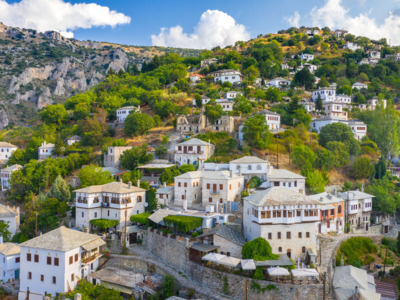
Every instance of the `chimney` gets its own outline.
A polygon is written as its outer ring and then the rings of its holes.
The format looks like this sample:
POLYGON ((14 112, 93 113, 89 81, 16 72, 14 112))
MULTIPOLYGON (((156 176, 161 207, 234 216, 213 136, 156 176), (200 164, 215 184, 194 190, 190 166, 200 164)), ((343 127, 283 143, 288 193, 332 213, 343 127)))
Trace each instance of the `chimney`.
POLYGON ((130 190, 132 183, 130 180, 128 183, 128 187, 130 190))
POLYGON ((140 180, 137 180, 137 187, 141 188, 140 187, 140 180))
POLYGON ((119 182, 122 183, 122 177, 120 177, 119 182))
POLYGON ((219 223, 216 223, 215 228, 217 230, 219 230, 219 223))
POLYGON ((342 198, 342 196, 341 192, 338 192, 337 194, 337 198, 342 198))
POLYGON ((362 184, 361 188, 361 192, 364 192, 364 185, 362 184))
POLYGON ((336 196, 337 195, 337 191, 336 187, 333 191, 333 195, 336 196))
POLYGON ((320 197, 320 202, 323 202, 323 197, 320 197))
POLYGON ((165 181, 164 183, 163 181, 163 187, 166 187, 167 186, 165 181))
POLYGON ((242 170, 240 166, 239 171, 239 176, 242 176, 242 170))
POLYGON ((230 178, 233 178, 233 170, 230 170, 230 178))
MULTIPOLYGON (((89 235, 89 228, 85 228, 84 230, 86 234, 87 232, 89 235)), ((41 235, 41 234, 40 233, 40 235, 41 235)))
POLYGON ((301 194, 305 194, 304 193, 303 189, 299 189, 299 193, 301 194))

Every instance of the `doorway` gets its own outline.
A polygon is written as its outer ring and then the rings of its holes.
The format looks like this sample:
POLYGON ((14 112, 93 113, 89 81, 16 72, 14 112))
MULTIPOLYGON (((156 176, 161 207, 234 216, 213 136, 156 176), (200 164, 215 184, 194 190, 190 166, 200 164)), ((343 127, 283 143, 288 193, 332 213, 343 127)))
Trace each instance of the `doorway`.
POLYGON ((129 236, 129 244, 131 245, 136 243, 137 242, 137 238, 136 233, 130 233, 129 236))
POLYGON ((318 233, 321 234, 321 224, 319 224, 318 227, 318 233))
POLYGON ((18 280, 19 278, 19 271, 21 270, 15 270, 15 280, 18 280))
POLYGON ((287 255, 290 259, 291 257, 291 249, 288 249, 287 251, 287 255))

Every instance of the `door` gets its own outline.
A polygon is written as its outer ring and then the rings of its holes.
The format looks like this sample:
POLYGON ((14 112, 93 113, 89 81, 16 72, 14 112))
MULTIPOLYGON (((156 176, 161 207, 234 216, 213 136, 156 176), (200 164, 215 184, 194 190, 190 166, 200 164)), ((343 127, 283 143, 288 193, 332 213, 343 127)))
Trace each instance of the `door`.
POLYGON ((197 146, 197 153, 200 154, 201 152, 201 146, 197 146))
POLYGON ((96 278, 92 278, 92 281, 93 285, 96 285, 96 278))
POLYGON ((321 231, 321 224, 319 224, 318 227, 318 232, 320 235, 321 231))
POLYGON ((366 223, 366 231, 370 230, 369 229, 369 223, 366 223))
POLYGON ((213 184, 213 192, 216 193, 217 189, 217 184, 213 184))
POLYGON ((290 259, 291 257, 291 249, 288 249, 287 251, 287 255, 290 259))
POLYGON ((130 246, 131 244, 135 244, 137 242, 137 238, 136 233, 130 233, 129 236, 129 242, 130 246))
MULTIPOLYGON (((385 233, 388 233, 388 226, 385 226, 385 233)), ((368 224, 367 225, 368 227, 368 224)))
POLYGON ((15 280, 18 280, 19 278, 19 271, 21 270, 15 270, 15 280))

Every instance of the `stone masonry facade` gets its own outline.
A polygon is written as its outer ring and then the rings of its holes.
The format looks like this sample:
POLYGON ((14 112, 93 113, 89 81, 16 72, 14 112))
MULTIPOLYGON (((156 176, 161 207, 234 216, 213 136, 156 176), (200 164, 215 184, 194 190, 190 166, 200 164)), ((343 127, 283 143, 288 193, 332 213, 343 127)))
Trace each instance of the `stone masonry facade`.
POLYGON ((214 245, 221 246, 218 250, 219 253, 223 251, 225 255, 228 251, 232 257, 238 258, 242 259, 242 246, 233 242, 230 241, 218 235, 214 234, 213 241, 214 245))

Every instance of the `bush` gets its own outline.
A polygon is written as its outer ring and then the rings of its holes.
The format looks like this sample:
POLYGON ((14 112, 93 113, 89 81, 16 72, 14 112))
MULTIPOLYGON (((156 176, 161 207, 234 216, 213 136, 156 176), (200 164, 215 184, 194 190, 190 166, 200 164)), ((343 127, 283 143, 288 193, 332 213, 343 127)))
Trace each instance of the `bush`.
POLYGON ((263 268, 261 267, 256 267, 256 269, 254 273, 253 279, 262 280, 264 278, 263 273, 263 268))
POLYGON ((378 247, 374 245, 371 239, 364 237, 353 237, 342 243, 336 257, 336 262, 337 266, 340 266, 340 262, 342 253, 346 258, 346 263, 349 265, 357 266, 361 264, 363 259, 360 259, 368 254, 377 253, 378 247))
POLYGON ((152 214, 148 212, 146 212, 144 213, 133 215, 130 218, 131 223, 132 222, 135 222, 149 226, 149 221, 148 217, 152 214))
POLYGON ((374 165, 372 164, 370 159, 366 157, 357 157, 355 161, 351 167, 349 173, 350 176, 355 179, 365 179, 369 177, 375 170, 374 165))

